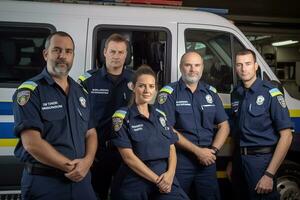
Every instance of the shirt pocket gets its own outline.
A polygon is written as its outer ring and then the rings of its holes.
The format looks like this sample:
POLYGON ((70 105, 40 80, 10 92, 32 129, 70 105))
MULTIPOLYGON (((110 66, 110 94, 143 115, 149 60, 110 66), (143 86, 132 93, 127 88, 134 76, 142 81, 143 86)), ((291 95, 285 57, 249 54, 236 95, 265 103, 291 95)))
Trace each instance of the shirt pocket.
POLYGON ((48 122, 59 120, 63 120, 61 119, 65 118, 65 113, 63 109, 61 108, 62 109, 58 109, 42 110, 41 112, 42 118, 46 121, 50 121, 48 122))
POLYGON ((176 114, 175 112, 176 118, 176 127, 180 128, 181 129, 189 130, 194 128, 193 113, 192 107, 190 106, 179 106, 177 107, 176 108, 176 114))
POLYGON ((215 125, 214 121, 215 121, 216 110, 216 106, 214 105, 210 106, 202 106, 202 124, 203 128, 204 128, 208 129, 212 131, 215 125))
POLYGON ((248 116, 245 117, 245 126, 249 129, 254 131, 257 132, 265 131, 265 129, 271 122, 270 123, 270 119, 268 116, 268 110, 262 105, 250 105, 248 108, 248 116))
POLYGON ((131 128, 130 133, 131 137, 133 141, 137 142, 141 142, 146 140, 149 136, 150 135, 144 132, 146 131, 141 130, 143 131, 133 131, 131 128))

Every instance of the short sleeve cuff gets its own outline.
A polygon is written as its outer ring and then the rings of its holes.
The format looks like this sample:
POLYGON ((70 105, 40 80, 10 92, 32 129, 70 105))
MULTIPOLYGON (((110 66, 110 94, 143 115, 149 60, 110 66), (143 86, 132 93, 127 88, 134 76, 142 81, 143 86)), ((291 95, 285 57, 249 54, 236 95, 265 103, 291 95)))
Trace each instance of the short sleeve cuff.
POLYGON ((112 139, 112 142, 114 146, 122 148, 132 148, 132 144, 131 146, 130 142, 121 140, 119 139, 112 139))
POLYGON ((17 127, 14 128, 14 132, 16 136, 17 137, 19 138, 22 132, 22 131, 30 129, 36 130, 40 132, 41 134, 43 129, 43 124, 35 121, 26 120, 22 122, 15 126, 17 127))

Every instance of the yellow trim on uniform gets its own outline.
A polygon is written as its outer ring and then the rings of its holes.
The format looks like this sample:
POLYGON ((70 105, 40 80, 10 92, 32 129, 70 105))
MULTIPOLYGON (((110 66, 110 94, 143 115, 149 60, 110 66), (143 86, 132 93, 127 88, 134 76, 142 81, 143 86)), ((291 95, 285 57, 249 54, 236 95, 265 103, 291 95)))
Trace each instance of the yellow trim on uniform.
POLYGON ((20 139, 0 139, 0 147, 15 147, 17 144, 19 140, 20 139))
POLYGON ((223 104, 223 107, 226 109, 230 109, 231 108, 231 104, 223 104))
POLYGON ((218 171, 216 172, 218 180, 220 178, 227 178, 227 174, 226 171, 218 171))
POLYGON ((125 118, 125 114, 117 112, 113 114, 115 115, 111 116, 114 118, 119 118, 124 119, 125 118))
POLYGON ((300 117, 300 110, 289 110, 290 117, 300 117))
POLYGON ((82 81, 85 81, 87 78, 85 76, 81 75, 80 75, 78 79, 82 81))
POLYGON ((36 86, 29 84, 23 84, 17 88, 19 89, 23 89, 23 88, 27 89, 31 89, 29 90, 34 91, 36 87, 36 86))

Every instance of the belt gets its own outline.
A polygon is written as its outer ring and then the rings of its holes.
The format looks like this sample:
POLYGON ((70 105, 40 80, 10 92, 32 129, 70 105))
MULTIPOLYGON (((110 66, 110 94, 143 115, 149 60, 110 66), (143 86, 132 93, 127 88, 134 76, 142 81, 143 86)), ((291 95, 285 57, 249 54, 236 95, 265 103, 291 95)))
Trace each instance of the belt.
POLYGON ((263 154, 273 153, 274 152, 274 148, 273 146, 270 146, 266 147, 240 147, 240 154, 243 155, 248 155, 263 154))
POLYGON ((25 168, 28 173, 32 175, 50 176, 53 177, 64 177, 65 172, 61 171, 61 170, 46 166, 41 164, 35 163, 25 163, 25 168))

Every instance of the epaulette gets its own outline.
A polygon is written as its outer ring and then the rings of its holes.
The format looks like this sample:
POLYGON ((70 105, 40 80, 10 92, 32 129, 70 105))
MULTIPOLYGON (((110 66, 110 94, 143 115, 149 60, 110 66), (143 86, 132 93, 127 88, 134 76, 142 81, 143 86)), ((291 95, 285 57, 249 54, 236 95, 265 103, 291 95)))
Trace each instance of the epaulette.
POLYGON ((82 82, 83 82, 87 79, 91 77, 93 75, 89 72, 85 72, 82 76, 81 74, 78 79, 82 82))
POLYGON ((163 92, 170 94, 172 94, 172 93, 174 89, 170 86, 163 86, 165 87, 161 88, 160 93, 163 92))
POLYGON ((32 91, 34 91, 37 86, 37 84, 33 81, 25 81, 25 82, 21 84, 18 88, 18 90, 21 89, 28 89, 32 91))
POLYGON ((217 91, 215 87, 209 85, 209 90, 215 93, 217 93, 217 91))
POLYGON ((166 118, 166 116, 165 112, 161 111, 161 110, 156 108, 155 110, 166 118))
POLYGON ((121 109, 117 110, 113 115, 112 118, 119 118, 124 119, 127 113, 127 111, 126 110, 122 110, 121 109))
POLYGON ((280 95, 283 95, 281 91, 277 88, 272 88, 274 89, 270 89, 269 92, 272 97, 280 95))

